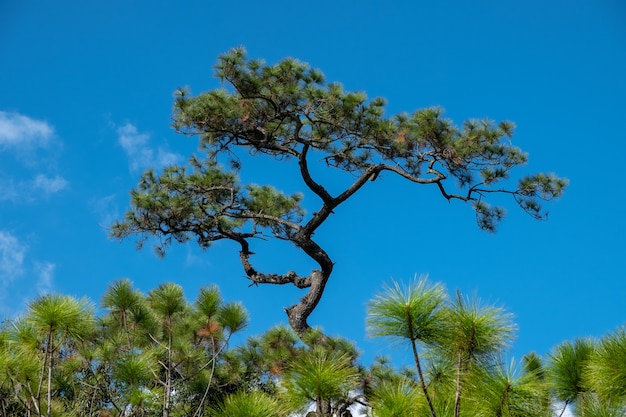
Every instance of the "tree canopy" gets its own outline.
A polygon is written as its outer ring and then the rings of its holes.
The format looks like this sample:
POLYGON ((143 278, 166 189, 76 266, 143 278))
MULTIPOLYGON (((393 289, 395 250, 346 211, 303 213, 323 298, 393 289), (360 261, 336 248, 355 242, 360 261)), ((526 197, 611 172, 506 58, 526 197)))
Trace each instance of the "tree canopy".
POLYGON ((475 209, 478 227, 493 232, 504 214, 504 208, 489 204, 491 194, 507 194, 525 211, 538 220, 546 216, 541 203, 561 196, 568 182, 552 174, 539 173, 511 180, 511 169, 527 163, 527 154, 510 143, 515 126, 508 121, 468 120, 458 126, 444 117, 441 108, 428 108, 386 117, 384 98, 368 99, 363 92, 345 92, 340 84, 326 82, 321 72, 295 59, 287 58, 274 65, 248 58, 244 49, 238 47, 219 57, 215 70, 224 87, 193 96, 184 87, 176 93, 173 116, 175 129, 185 135, 198 135, 203 156, 193 156, 187 166, 172 166, 159 173, 150 170, 144 173, 137 187, 131 193, 131 208, 123 219, 112 226, 112 236, 120 239, 139 234, 139 245, 152 236, 157 238, 157 248, 161 254, 171 242, 194 240, 204 249, 217 240, 228 239, 239 243, 241 264, 248 278, 256 284, 290 284, 308 291, 298 303, 286 309, 291 326, 301 336, 310 328, 307 319, 319 302, 333 269, 331 257, 313 238, 314 233, 323 225, 335 209, 384 172, 397 175, 411 183, 436 187, 445 199, 466 202, 475 209), (301 204, 302 194, 287 195, 271 185, 241 184, 236 174, 242 163, 241 151, 274 157, 278 163, 291 163, 306 189, 319 199, 318 209, 306 214, 301 204), (291 242, 320 266, 308 274, 260 272, 251 263, 251 242, 269 233, 276 238, 291 242), (313 174, 312 166, 318 163, 351 175, 352 182, 335 194, 313 174))
MULTIPOLYGON (((368 303, 367 316, 368 331, 375 338, 391 339, 384 352, 391 352, 391 342, 413 352, 413 356, 404 354, 379 357, 365 364, 356 345, 345 339, 328 337, 324 343, 300 340, 292 329, 281 325, 238 342, 232 337, 246 327, 248 316, 243 304, 223 301, 217 285, 202 287, 192 302, 187 301, 179 284, 163 283, 144 294, 127 278, 112 282, 102 296, 97 313, 90 301, 57 294, 44 295, 30 302, 22 316, 0 322, 0 417, 19 416, 179 417, 200 416, 406 417, 417 416, 444 417, 562 417, 566 409, 573 416, 626 416, 626 330, 623 326, 602 337, 563 341, 543 357, 531 351, 520 362, 510 359, 508 348, 516 329, 507 310, 458 293, 452 298, 444 286, 422 277, 404 285, 393 281, 368 303)), ((320 335, 310 331, 305 338, 319 339, 320 335)))

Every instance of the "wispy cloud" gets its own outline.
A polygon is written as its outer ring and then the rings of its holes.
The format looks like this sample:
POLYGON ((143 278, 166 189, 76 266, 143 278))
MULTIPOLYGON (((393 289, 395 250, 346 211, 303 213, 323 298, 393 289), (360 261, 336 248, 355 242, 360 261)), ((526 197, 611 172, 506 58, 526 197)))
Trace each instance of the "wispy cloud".
POLYGON ((27 248, 19 239, 9 232, 0 230, 0 316, 12 313, 15 306, 10 302, 15 301, 16 296, 15 291, 11 291, 14 285, 14 282, 24 275, 24 261, 27 248))
POLYGON ((51 176, 43 174, 37 174, 34 178, 27 180, 16 180, 13 178, 0 178, 0 201, 25 202, 32 202, 38 200, 42 197, 47 197, 68 187, 68 181, 59 175, 51 176))
POLYGON ((152 147, 150 135, 146 133, 140 133, 136 127, 131 123, 127 123, 115 129, 118 135, 118 142, 128 157, 130 168, 132 172, 138 172, 151 167, 160 168, 176 163, 181 160, 181 155, 171 152, 160 146, 152 147))
POLYGON ((35 271, 38 275, 38 279, 36 285, 37 290, 38 294, 46 294, 52 292, 53 288, 54 277, 54 273, 56 266, 54 263, 46 262, 41 263, 37 262, 35 266, 35 271))
POLYGON ((68 183, 65 179, 57 175, 50 177, 43 174, 38 174, 33 181, 33 187, 38 190, 42 191, 44 194, 49 195, 60 191, 67 187, 68 183))
POLYGON ((6 288, 10 283, 23 274, 24 265, 24 258, 27 247, 19 241, 14 235, 6 231, 0 231, 0 289, 2 290, 6 288))
POLYGON ((13 316, 21 311, 23 306, 27 305, 30 300, 39 295, 54 292, 54 275, 57 264, 36 259, 29 253, 28 245, 21 240, 17 235, 5 230, 0 230, 0 316, 9 315, 13 316))
POLYGON ((14 165, 0 166, 0 201, 27 202, 37 201, 40 197, 47 197, 68 187, 68 181, 61 176, 50 172, 56 164, 56 151, 61 147, 62 143, 56 139, 54 127, 45 121, 35 119, 19 113, 0 111, 0 154, 8 153, 17 158, 13 158, 14 165), (7 171, 2 173, 2 167, 7 171))
POLYGON ((54 128, 45 121, 37 120, 17 113, 0 111, 0 148, 27 149, 38 148, 47 146, 51 141, 54 136, 54 128))

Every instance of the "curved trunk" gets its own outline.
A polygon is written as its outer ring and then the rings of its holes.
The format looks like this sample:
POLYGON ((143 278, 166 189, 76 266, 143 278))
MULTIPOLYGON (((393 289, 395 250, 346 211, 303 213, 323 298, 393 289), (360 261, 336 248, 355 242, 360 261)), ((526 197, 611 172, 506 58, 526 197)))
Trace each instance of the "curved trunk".
POLYGON ((311 282, 309 292, 303 297, 301 299, 299 303, 285 309, 290 324, 294 331, 301 337, 311 328, 307 321, 308 318, 318 304, 323 294, 329 275, 317 270, 312 272, 310 279, 311 282))
POLYGON ((229 238, 239 242, 242 248, 240 252, 240 260, 247 276, 254 284, 276 284, 280 285, 291 284, 301 289, 309 288, 308 293, 302 297, 298 303, 285 309, 291 328, 302 338, 311 328, 307 320, 320 301, 329 278, 333 269, 333 263, 327 253, 307 235, 296 234, 293 239, 297 246, 303 250, 320 265, 321 269, 312 271, 310 275, 305 277, 298 275, 294 270, 282 275, 274 274, 259 273, 251 264, 249 258, 253 254, 249 249, 249 245, 246 239, 240 235, 230 234, 229 238))

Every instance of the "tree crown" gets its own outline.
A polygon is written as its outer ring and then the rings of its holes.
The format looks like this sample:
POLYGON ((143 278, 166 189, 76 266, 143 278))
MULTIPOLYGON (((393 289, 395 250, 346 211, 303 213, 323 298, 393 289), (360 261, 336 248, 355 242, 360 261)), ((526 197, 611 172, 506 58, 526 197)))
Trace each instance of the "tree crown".
POLYGON ((241 244, 241 261, 247 276, 255 283, 292 284, 300 288, 313 288, 299 304, 286 310, 299 335, 309 326, 304 323, 317 304, 333 268, 332 259, 311 237, 338 207, 383 172, 395 174, 412 183, 436 186, 445 199, 467 202, 474 207, 479 228, 493 232, 505 213, 503 208, 489 205, 487 201, 491 193, 510 195, 522 209, 538 220, 546 216, 540 202, 561 196, 568 180, 542 173, 522 177, 511 187, 510 170, 527 162, 527 155, 509 142, 515 129, 511 122, 494 123, 488 120, 468 120, 459 127, 444 117, 441 108, 430 108, 385 117, 385 100, 381 98, 368 99, 363 92, 345 92, 340 84, 326 82, 321 72, 297 60, 289 58, 272 65, 248 58, 244 49, 236 48, 218 58, 215 75, 227 86, 192 97, 187 89, 178 90, 174 105, 174 128, 184 135, 198 135, 205 158, 192 157, 189 166, 171 166, 158 175, 152 170, 147 171, 131 195, 132 208, 123 221, 113 224, 112 235, 120 239, 135 233, 141 236, 140 245, 148 237, 157 237, 159 253, 173 240, 181 242, 194 238, 203 249, 220 239, 230 239, 241 244), (301 203, 302 194, 287 195, 272 186, 240 183, 236 172, 243 164, 237 153, 242 150, 271 156, 278 160, 295 162, 297 171, 307 190, 319 198, 319 208, 306 217, 301 203), (292 242, 321 267, 306 277, 292 272, 281 275, 260 273, 250 263, 250 239, 264 236, 268 232, 275 237, 292 242), (333 192, 314 175, 310 165, 317 162, 351 175, 352 181, 338 192, 333 192), (230 169, 221 164, 224 157, 230 161, 230 169))

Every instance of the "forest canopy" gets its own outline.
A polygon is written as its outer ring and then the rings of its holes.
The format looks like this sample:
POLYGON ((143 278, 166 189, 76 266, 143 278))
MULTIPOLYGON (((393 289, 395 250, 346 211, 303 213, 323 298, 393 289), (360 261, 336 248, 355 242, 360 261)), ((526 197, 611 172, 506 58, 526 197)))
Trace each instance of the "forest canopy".
POLYGON ((376 357, 371 363, 362 363, 357 345, 340 337, 326 337, 323 344, 319 333, 309 332, 303 342, 289 327, 277 326, 234 344, 232 336, 243 331, 249 319, 243 304, 223 300, 217 285, 202 287, 193 301, 188 301, 179 285, 165 282, 143 294, 128 278, 112 282, 101 297, 98 315, 91 301, 60 294, 46 294, 32 301, 23 315, 0 323, 0 416, 163 416, 248 417, 252 416, 383 417, 389 416, 472 417, 478 416, 527 417, 561 416, 567 407, 575 416, 624 416, 626 409, 626 330, 622 327, 598 339, 584 338, 559 343, 544 357, 530 351, 519 360, 510 359, 509 348, 517 330, 510 313, 501 307, 458 293, 451 296, 443 285, 421 277, 407 283, 389 282, 367 305, 367 329, 370 336, 381 340, 390 354, 395 347, 401 355, 376 357))

